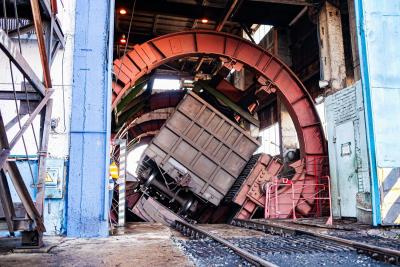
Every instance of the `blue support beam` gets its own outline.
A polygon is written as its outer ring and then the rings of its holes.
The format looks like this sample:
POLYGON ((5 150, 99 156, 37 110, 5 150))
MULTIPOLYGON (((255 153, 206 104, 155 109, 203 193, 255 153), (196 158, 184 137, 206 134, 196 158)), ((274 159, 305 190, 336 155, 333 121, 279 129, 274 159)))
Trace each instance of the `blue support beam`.
POLYGON ((73 76, 72 107, 70 139, 70 154, 67 208, 67 235, 73 237, 101 237, 108 236, 108 196, 107 187, 109 158, 110 136, 111 90, 111 75, 112 53, 110 47, 113 38, 114 6, 114 0, 99 1, 95 0, 76 0, 75 34, 73 76))
POLYGON ((375 140, 374 133, 374 125, 372 115, 372 110, 371 93, 369 77, 367 52, 366 45, 365 31, 363 22, 364 18, 363 11, 363 5, 362 0, 356 0, 355 5, 357 25, 357 32, 359 47, 361 70, 363 93, 365 111, 367 135, 368 150, 370 166, 371 184, 372 203, 373 215, 373 225, 376 226, 380 223, 380 200, 379 195, 378 180, 376 160, 375 140))
POLYGON ((400 41, 399 27, 400 23, 400 1, 386 0, 355 0, 358 40, 366 118, 369 155, 370 164, 373 219, 373 226, 399 224, 400 218, 398 208, 400 204, 400 191, 398 185, 395 181, 396 176, 390 175, 392 171, 400 168, 400 143, 398 137, 398 133, 400 126, 400 121, 398 117, 400 113, 400 77, 398 73, 400 66, 400 51, 398 45, 400 41))

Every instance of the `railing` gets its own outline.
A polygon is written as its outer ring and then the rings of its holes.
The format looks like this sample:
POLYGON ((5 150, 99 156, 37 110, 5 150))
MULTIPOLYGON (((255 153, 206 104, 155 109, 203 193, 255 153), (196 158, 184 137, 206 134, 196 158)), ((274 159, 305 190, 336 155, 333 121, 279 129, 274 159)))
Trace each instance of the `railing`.
MULTIPOLYGON (((332 224, 331 190, 330 185, 330 178, 327 174, 329 170, 326 157, 319 156, 317 157, 308 158, 303 170, 304 174, 301 178, 294 178, 276 177, 264 186, 266 196, 265 203, 264 217, 268 219, 292 218, 293 222, 300 218, 316 218, 329 217, 325 224, 332 224), (309 211, 305 214, 302 208, 306 207, 309 211)), ((301 174, 295 174, 295 176, 301 174)))
POLYGON ((296 207, 312 202, 316 203, 314 212, 310 212, 306 217, 321 217, 326 214, 322 213, 321 205, 329 209, 329 215, 326 224, 332 225, 331 191, 330 186, 330 180, 329 176, 325 176, 320 178, 322 180, 326 180, 326 183, 300 184, 295 184, 287 179, 280 179, 275 182, 271 182, 266 185, 265 219, 271 219, 283 217, 287 218, 291 217, 293 221, 296 221, 299 216, 296 207), (291 205, 290 214, 284 214, 279 211, 288 209, 282 209, 282 205, 291 205), (316 189, 313 193, 305 193, 310 186, 316 189), (281 199, 290 199, 290 202, 280 203, 281 199), (271 212, 272 207, 274 208, 275 212, 271 212))

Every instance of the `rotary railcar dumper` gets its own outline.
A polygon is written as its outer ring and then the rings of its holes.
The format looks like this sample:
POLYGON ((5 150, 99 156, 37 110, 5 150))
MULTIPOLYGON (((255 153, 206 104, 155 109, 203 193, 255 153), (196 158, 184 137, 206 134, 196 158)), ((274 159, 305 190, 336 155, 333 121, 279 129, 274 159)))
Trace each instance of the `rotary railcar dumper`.
MULTIPOLYGON (((190 217, 206 205, 218 206, 254 153, 260 145, 259 141, 251 136, 250 133, 229 119, 198 95, 192 92, 188 92, 176 109, 143 153, 138 172, 143 184, 142 189, 144 193, 143 197, 156 199, 171 210, 178 214, 190 217)), ((139 211, 135 208, 140 217, 149 212, 139 211)))

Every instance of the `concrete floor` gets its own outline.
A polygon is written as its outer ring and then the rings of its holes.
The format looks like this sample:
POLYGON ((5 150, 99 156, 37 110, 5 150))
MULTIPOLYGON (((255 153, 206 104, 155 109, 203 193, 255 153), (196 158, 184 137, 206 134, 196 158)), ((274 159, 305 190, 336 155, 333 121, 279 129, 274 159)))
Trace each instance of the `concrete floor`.
POLYGON ((158 224, 140 223, 138 224, 131 224, 117 235, 107 238, 87 239, 83 239, 56 237, 45 237, 44 240, 47 246, 38 253, 18 253, 6 252, 8 246, 14 245, 16 240, 10 240, 0 239, 0 266, 27 266, 31 267, 38 266, 135 266, 149 266, 153 267, 160 266, 194 266, 193 264, 174 243, 173 237, 180 234, 165 226, 158 224))
MULTIPOLYGON (((117 229, 116 234, 108 238, 84 239, 44 236, 45 247, 33 253, 29 253, 19 250, 12 252, 11 250, 20 241, 16 238, 4 239, 0 239, 0 267, 5 266, 27 266, 31 267, 38 266, 126 266, 145 267, 149 266, 153 267, 162 266, 194 266, 193 262, 183 253, 181 249, 174 240, 184 240, 188 239, 180 233, 160 224, 150 223, 131 223, 126 227, 117 229)), ((266 235, 260 232, 226 225, 198 225, 204 229, 225 238, 240 237, 252 237, 266 235)))
MULTIPOLYGON (((15 238, 11 239, 0 238, 0 267, 5 266, 27 266, 31 267, 40 266, 130 266, 138 267, 179 266, 194 266, 193 259, 182 251, 181 241, 187 240, 187 238, 171 228, 155 223, 130 223, 127 227, 121 228, 117 228, 116 234, 108 238, 100 238, 84 239, 44 236, 45 247, 33 253, 27 253, 23 251, 11 252, 11 248, 15 247, 19 240, 15 238)), ((263 232, 236 227, 224 224, 202 225, 200 223, 199 227, 224 238, 237 238, 258 237, 267 236, 263 232)), ((334 229, 326 228, 319 228, 282 221, 276 224, 287 224, 293 227, 327 233, 331 232, 334 229)), ((368 233, 373 230, 367 228, 361 227, 363 233, 368 233)), ((351 225, 346 225, 347 228, 355 227, 351 225)))

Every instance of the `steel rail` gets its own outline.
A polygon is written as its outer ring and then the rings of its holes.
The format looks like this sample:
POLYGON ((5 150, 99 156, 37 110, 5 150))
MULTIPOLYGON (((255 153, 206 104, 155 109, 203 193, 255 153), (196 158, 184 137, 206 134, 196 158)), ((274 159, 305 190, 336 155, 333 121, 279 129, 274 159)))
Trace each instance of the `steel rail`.
POLYGON ((312 236, 317 238, 331 241, 354 248, 357 252, 371 256, 374 259, 386 262, 397 265, 400 265, 400 251, 388 248, 379 247, 374 245, 368 244, 361 242, 342 238, 325 234, 318 233, 308 230, 303 230, 288 226, 284 225, 278 225, 274 223, 250 220, 233 219, 231 223, 232 225, 271 233, 274 234, 301 235, 305 235, 312 236))
POLYGON ((244 259, 257 266, 274 267, 278 266, 261 258, 252 254, 247 251, 240 248, 227 240, 215 235, 201 229, 191 224, 181 221, 175 221, 174 227, 180 231, 185 235, 191 235, 196 238, 207 237, 227 247, 233 251, 238 255, 244 259))

